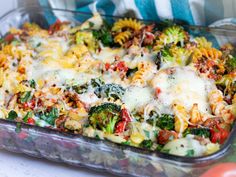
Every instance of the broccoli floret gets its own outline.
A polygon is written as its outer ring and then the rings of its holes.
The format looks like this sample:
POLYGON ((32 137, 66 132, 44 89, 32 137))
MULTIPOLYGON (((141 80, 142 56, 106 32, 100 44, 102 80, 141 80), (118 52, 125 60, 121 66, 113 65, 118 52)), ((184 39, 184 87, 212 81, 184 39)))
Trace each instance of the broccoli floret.
POLYGON ((151 148, 153 144, 152 140, 144 140, 140 143, 140 147, 150 149, 151 148))
POLYGON ((175 26, 168 27, 163 30, 164 38, 164 40, 166 44, 170 44, 172 43, 176 44, 180 42, 181 43, 185 42, 184 41, 187 37, 187 36, 185 32, 181 26, 173 25, 175 26))
POLYGON ((97 106, 92 107, 89 112, 89 124, 93 127, 101 130, 108 133, 113 133, 115 128, 116 123, 121 119, 120 113, 121 109, 121 107, 120 106, 113 103, 104 103, 104 104, 97 106))
POLYGON ((162 116, 157 117, 156 124, 156 125, 162 129, 171 130, 175 129, 174 128, 174 119, 173 115, 165 114, 160 115, 162 116))
POLYGON ((208 128, 190 128, 186 129, 186 130, 183 134, 184 137, 189 134, 190 134, 202 137, 209 138, 210 136, 210 129, 208 128))
POLYGON ((92 87, 97 88, 103 86, 105 84, 104 81, 99 78, 95 78, 97 79, 91 79, 91 83, 92 87))
POLYGON ((173 130, 174 128, 174 119, 173 115, 165 114, 160 114, 162 115, 153 116, 152 119, 149 119, 148 122, 153 125, 153 123, 158 127, 160 127, 162 129, 169 130, 173 130))
POLYGON ((170 50, 170 46, 166 45, 168 46, 166 46, 157 53, 157 57, 155 63, 156 63, 158 67, 160 67, 159 64, 160 66, 160 61, 165 62, 174 62, 175 60, 175 59, 171 51, 170 50))
POLYGON ((231 55, 229 55, 229 57, 226 61, 225 67, 228 73, 233 72, 231 71, 236 71, 236 57, 234 57, 231 55))
POLYGON ((72 88, 75 92, 79 94, 83 94, 83 93, 87 92, 88 88, 88 84, 85 84, 81 85, 73 85, 72 88))
POLYGON ((95 94, 99 97, 101 97, 114 98, 115 100, 120 99, 121 99, 121 98, 124 94, 125 90, 124 88, 117 84, 105 84, 107 85, 102 85, 104 86, 99 87, 95 90, 95 94))

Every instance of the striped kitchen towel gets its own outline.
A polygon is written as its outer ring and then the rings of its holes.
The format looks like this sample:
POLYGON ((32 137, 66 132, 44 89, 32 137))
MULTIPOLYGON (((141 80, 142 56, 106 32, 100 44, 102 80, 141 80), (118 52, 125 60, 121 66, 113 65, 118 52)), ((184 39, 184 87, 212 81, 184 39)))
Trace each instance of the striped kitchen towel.
MULTIPOLYGON (((85 12, 92 12, 97 11, 104 15, 123 16, 129 16, 147 20, 152 20, 175 19, 187 22, 188 24, 195 25, 208 25, 218 20, 226 18, 236 18, 236 0, 38 0, 42 6, 49 6, 55 8, 74 10, 85 12)), ((235 19, 231 21, 235 23, 235 19)))

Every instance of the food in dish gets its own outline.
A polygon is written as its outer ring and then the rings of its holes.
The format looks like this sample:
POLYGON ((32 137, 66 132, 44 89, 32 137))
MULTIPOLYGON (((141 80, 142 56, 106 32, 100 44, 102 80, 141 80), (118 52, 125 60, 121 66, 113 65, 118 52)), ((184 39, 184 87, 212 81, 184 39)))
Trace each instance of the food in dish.
POLYGON ((119 143, 181 156, 202 156, 216 152, 228 137, 236 115, 236 60, 234 56, 235 50, 230 44, 223 46, 219 49, 214 48, 211 43, 203 37, 193 38, 180 26, 172 24, 162 29, 156 24, 145 24, 140 21, 132 19, 121 19, 111 24, 104 21, 99 14, 96 14, 81 25, 57 21, 47 29, 42 29, 37 24, 26 23, 19 29, 12 28, 1 42, 0 61, 0 117, 6 119, 77 134, 100 139, 104 139, 119 143))

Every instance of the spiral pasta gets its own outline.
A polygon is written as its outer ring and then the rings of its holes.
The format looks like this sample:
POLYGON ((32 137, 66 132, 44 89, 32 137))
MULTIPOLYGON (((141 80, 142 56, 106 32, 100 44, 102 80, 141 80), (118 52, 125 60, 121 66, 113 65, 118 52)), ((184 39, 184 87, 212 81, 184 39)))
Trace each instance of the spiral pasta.
POLYGON ((26 32, 27 30, 28 35, 32 36, 35 35, 42 37, 48 37, 49 33, 48 35, 48 31, 44 30, 41 28, 40 27, 40 26, 34 23, 25 23, 23 26, 23 28, 26 32))
POLYGON ((142 26, 141 22, 138 21, 134 19, 128 18, 130 19, 124 18, 126 19, 121 19, 114 23, 112 29, 112 31, 118 32, 121 31, 126 28, 136 31, 140 30, 142 27, 142 26))
POLYGON ((208 77, 216 80, 219 79, 220 76, 219 75, 223 74, 225 70, 224 66, 224 62, 222 60, 222 52, 214 48, 196 48, 193 53, 192 58, 192 62, 193 62, 195 67, 202 73, 205 73, 208 77))
POLYGON ((152 64, 148 62, 143 62, 138 64, 138 70, 133 76, 131 82, 132 84, 137 85, 143 86, 146 85, 149 80, 151 75, 153 74, 152 71, 152 64))
POLYGON ((197 44, 199 48, 211 48, 212 47, 212 43, 208 41, 207 40, 205 37, 196 37, 194 40, 197 44))
POLYGON ((227 123, 232 123, 234 121, 235 117, 233 113, 233 106, 226 103, 223 98, 224 98, 222 92, 219 90, 215 89, 210 92, 208 96, 210 105, 213 113, 217 116, 219 116, 223 118, 227 123))
POLYGON ((197 124, 201 122, 202 120, 202 116, 198 108, 198 104, 197 103, 193 104, 193 105, 190 111, 190 121, 191 123, 196 125, 197 124))
POLYGON ((121 32, 117 34, 114 38, 115 43, 119 43, 121 46, 130 38, 131 34, 131 32, 129 31, 123 31, 125 32, 121 32))
POLYGON ((188 120, 189 118, 188 113, 183 105, 182 105, 178 103, 174 103, 173 105, 173 109, 175 117, 175 131, 179 133, 182 133, 187 129, 188 125, 188 120))

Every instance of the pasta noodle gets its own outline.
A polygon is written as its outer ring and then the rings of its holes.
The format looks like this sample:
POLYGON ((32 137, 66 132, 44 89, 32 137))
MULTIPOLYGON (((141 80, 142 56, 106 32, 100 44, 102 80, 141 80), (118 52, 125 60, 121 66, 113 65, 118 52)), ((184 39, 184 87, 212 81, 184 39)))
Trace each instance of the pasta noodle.
POLYGON ((142 25, 141 23, 136 20, 132 19, 130 19, 124 18, 126 19, 121 19, 114 23, 113 28, 112 26, 112 31, 116 31, 117 32, 122 31, 122 29, 126 28, 131 29, 135 31, 137 31, 141 29, 142 25))
POLYGON ((124 43, 125 42, 128 40, 131 35, 131 32, 129 31, 123 31, 125 32, 121 32, 117 34, 114 38, 114 40, 117 44, 118 43, 122 46, 124 43))

